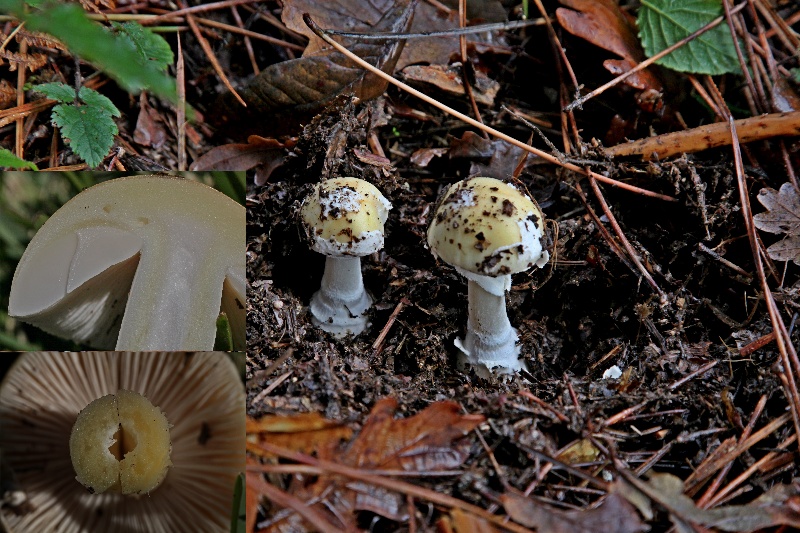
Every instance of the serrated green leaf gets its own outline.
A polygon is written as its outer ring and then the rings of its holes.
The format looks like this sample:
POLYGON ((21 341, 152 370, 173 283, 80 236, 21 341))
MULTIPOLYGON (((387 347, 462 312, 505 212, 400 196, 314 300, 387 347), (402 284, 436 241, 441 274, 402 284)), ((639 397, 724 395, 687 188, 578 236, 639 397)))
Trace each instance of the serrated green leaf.
POLYGON ((87 87, 81 87, 79 95, 80 99, 85 103, 90 106, 96 107, 103 110, 110 115, 116 117, 120 117, 121 113, 112 102, 111 100, 94 90, 87 87))
POLYGON ((76 95, 74 88, 63 83, 47 83, 35 86, 31 90, 44 94, 48 98, 64 103, 73 103, 75 99, 76 95))
POLYGON ((117 127, 109 113, 103 108, 87 105, 78 106, 63 104, 53 107, 52 122, 61 129, 62 136, 76 154, 80 157, 91 167, 97 167, 108 153, 113 143, 114 136, 118 133, 117 127))
POLYGON ((171 47, 161 36, 154 33, 148 29, 135 22, 126 22, 122 24, 118 23, 112 23, 112 26, 121 39, 127 40, 131 46, 135 48, 139 54, 142 64, 149 64, 154 66, 163 72, 174 62, 174 56, 171 47))
MULTIPOLYGON (((722 5, 720 0, 642 0, 638 18, 640 36, 646 55, 650 57, 681 40, 722 14, 722 5)), ((713 75, 741 72, 734 45, 728 26, 722 23, 656 62, 677 71, 713 75)))
POLYGON ((37 166, 33 163, 20 158, 15 155, 9 150, 2 148, 0 151, 0 168, 5 168, 38 170, 37 166))
MULTIPOLYGON (((102 26, 90 20, 80 6, 73 4, 47 3, 38 11, 27 12, 22 9, 14 9, 14 14, 26 22, 26 29, 47 33, 64 43, 72 53, 95 65, 117 81, 127 91, 135 93, 145 89, 173 101, 177 100, 175 80, 165 73, 153 61, 141 62, 139 52, 129 39, 122 39, 104 30, 102 26)), ((2 2, 0 5, 15 5, 17 2, 2 2)))

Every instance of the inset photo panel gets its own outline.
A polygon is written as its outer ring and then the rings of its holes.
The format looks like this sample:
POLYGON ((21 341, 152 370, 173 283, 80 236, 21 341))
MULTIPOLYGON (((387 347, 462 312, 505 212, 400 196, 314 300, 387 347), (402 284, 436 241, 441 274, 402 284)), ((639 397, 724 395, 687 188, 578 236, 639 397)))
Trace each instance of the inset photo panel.
POLYGON ((76 533, 112 532, 125 533, 224 533, 236 529, 244 498, 245 438, 245 389, 243 381, 244 357, 243 352, 26 352, 0 355, 0 455, 3 501, 0 513, 0 530, 17 533, 62 531, 76 533))
POLYGON ((208 172, 138 175, 104 172, 68 172, 54 173, 0 172, 0 321, 5 326, 0 332, 0 349, 25 351, 40 350, 243 350, 245 346, 245 181, 244 172, 208 172))

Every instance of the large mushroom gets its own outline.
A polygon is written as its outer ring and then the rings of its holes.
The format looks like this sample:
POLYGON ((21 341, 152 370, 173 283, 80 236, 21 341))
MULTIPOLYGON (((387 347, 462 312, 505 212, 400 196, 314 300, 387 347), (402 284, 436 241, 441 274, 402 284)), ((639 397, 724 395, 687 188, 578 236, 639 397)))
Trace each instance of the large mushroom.
MULTIPOLYGON (((10 533, 38 531, 141 533, 221 533, 229 530, 235 482, 245 463, 245 391, 240 375, 227 354, 219 352, 185 353, 84 352, 80 353, 32 352, 20 356, 0 386, 0 447, 4 469, 13 473, 17 505, 0 510, 0 521, 10 533), (136 425, 151 421, 139 419, 151 410, 130 395, 143 397, 169 421, 169 467, 164 476, 140 471, 165 449, 162 437, 152 439, 136 425), (120 468, 109 484, 87 470, 81 455, 97 453, 110 457, 112 453, 121 453, 120 468), (132 459, 129 472, 156 481, 156 486, 129 486, 128 495, 115 491, 114 477, 119 474, 122 490, 126 485, 124 459, 132 459), (92 417, 117 419, 120 398, 127 397, 119 414, 121 429, 109 438, 115 422, 85 420, 88 413, 92 417), (108 409, 96 400, 111 396, 116 407, 108 409), (79 440, 71 451, 71 435, 79 440)), ((164 426, 155 421, 154 435, 164 426)))
POLYGON ((433 254, 452 266, 468 280, 468 325, 465 339, 456 338, 455 344, 463 354, 459 363, 475 366, 479 373, 486 374, 492 369, 501 374, 513 373, 525 367, 519 358, 518 334, 509 321, 505 305, 505 292, 511 288, 511 274, 521 272, 534 266, 541 267, 550 259, 544 244, 545 234, 542 214, 534 202, 514 186, 493 178, 475 177, 456 183, 449 188, 439 203, 427 233, 427 240, 433 254))
POLYGON ((366 314, 372 303, 372 299, 365 289, 361 271, 360 258, 380 250, 384 242, 384 224, 392 206, 375 186, 368 182, 357 178, 347 177, 326 180, 317 184, 311 194, 305 199, 301 209, 301 218, 304 229, 312 248, 327 257, 320 289, 311 297, 310 308, 313 322, 322 329, 338 336, 361 333, 368 325, 366 314))
POLYGON ((245 347, 245 208, 213 188, 192 180, 161 175, 126 177, 104 182, 81 192, 51 216, 30 242, 14 273, 9 302, 9 315, 35 325, 52 334, 101 349, 136 350, 213 350, 216 318, 224 311, 230 323, 235 348, 245 347))

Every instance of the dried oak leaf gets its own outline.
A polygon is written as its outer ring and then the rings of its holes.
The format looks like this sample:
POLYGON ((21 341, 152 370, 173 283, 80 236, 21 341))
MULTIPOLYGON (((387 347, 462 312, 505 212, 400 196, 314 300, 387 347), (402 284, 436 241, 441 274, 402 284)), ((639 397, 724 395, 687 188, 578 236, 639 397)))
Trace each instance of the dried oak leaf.
POLYGON ((222 145, 211 149, 195 161, 191 166, 190 170, 195 171, 224 170, 248 170, 256 166, 257 170, 255 183, 262 186, 268 179, 272 172, 284 163, 287 149, 295 145, 296 139, 291 139, 285 142, 281 142, 275 139, 267 138, 252 135, 247 138, 247 143, 222 145))
POLYGON ((614 489, 597 508, 586 510, 562 510, 547 504, 538 502, 514 492, 508 492, 499 497, 506 511, 513 520, 527 527, 533 528, 542 533, 594 533, 600 531, 606 531, 618 533, 639 533, 649 529, 640 518, 635 508, 621 495, 614 489))
POLYGON ((692 499, 684 494, 684 485, 682 480, 674 475, 654 472, 646 482, 631 476, 626 476, 626 481, 631 484, 625 495, 630 501, 631 487, 639 491, 668 511, 673 523, 679 531, 697 531, 696 525, 713 528, 727 532, 750 532, 782 525, 796 528, 800 527, 800 514, 785 502, 790 498, 797 498, 800 493, 796 485, 782 491, 771 491, 748 505, 733 505, 707 509, 698 508, 692 499))
MULTIPOLYGON (((271 65, 249 82, 239 93, 248 106, 246 112, 252 116, 249 120, 241 120, 242 110, 228 100, 221 104, 226 108, 225 115, 219 118, 240 129, 249 130, 247 122, 256 122, 264 134, 274 127, 282 127, 287 130, 307 120, 321 111, 339 95, 351 93, 363 101, 378 97, 386 90, 388 82, 360 68, 343 55, 329 47, 323 48, 312 40, 302 58, 286 61, 271 65)), ((365 1, 362 11, 355 10, 351 18, 347 29, 362 29, 366 27, 375 32, 406 32, 413 17, 413 2, 409 0, 384 1, 375 3, 381 9, 368 9, 365 1), (362 20, 369 15, 369 21, 362 20)), ((344 44, 357 56, 387 73, 392 73, 404 46, 404 41, 372 41, 349 44, 345 39, 344 44)), ((334 2, 313 2, 304 7, 314 21, 325 26, 325 18, 319 16, 328 10, 334 2)))
POLYGON ((260 456, 267 456, 260 447, 252 445, 265 440, 272 444, 289 450, 302 452, 308 454, 316 453, 323 449, 337 446, 341 440, 348 440, 352 435, 352 430, 341 422, 327 420, 317 412, 286 416, 265 416, 258 419, 247 417, 246 424, 248 450, 260 456))
MULTIPOLYGON (((394 398, 386 398, 376 403, 366 420, 359 435, 346 446, 322 446, 318 446, 318 458, 354 468, 373 471, 377 470, 415 472, 430 472, 456 468, 468 457, 468 444, 458 441, 485 420, 482 415, 463 415, 458 403, 446 401, 434 403, 416 415, 398 420, 394 416, 398 403, 394 398)), ((356 511, 370 511, 386 518, 401 522, 408 519, 408 511, 404 495, 360 481, 347 479, 337 475, 321 475, 312 484, 305 477, 295 475, 287 493, 323 513, 332 513, 340 523, 340 529, 356 528, 356 511)), ((274 522, 272 531, 282 531, 280 520, 274 522)), ((247 449, 255 450, 250 436, 247 449)), ((271 434, 269 442, 275 443, 271 434)))
MULTIPOLYGON (((303 13, 307 11, 322 28, 358 32, 374 32, 378 31, 374 26, 396 0, 330 0, 323 2, 316 0, 285 0, 281 18, 288 28, 310 38, 304 57, 328 46, 309 29, 302 20, 303 13)), ((451 55, 459 51, 459 41, 457 37, 436 37, 432 38, 410 40, 403 50, 397 65, 398 71, 411 64, 425 62, 431 64, 448 64, 451 55)), ((440 9, 428 2, 418 2, 415 8, 415 16, 408 31, 420 33, 458 28, 458 0, 446 0, 442 3, 450 6, 450 11, 440 9)), ((467 17, 470 22, 501 22, 506 20, 506 10, 498 0, 471 0, 467 4, 467 17)), ((355 42, 344 40, 346 46, 351 46, 355 42)), ((480 36, 472 35, 471 40, 480 40, 480 36)))
MULTIPOLYGON (((644 53, 636 34, 635 24, 614 0, 561 0, 561 3, 572 9, 558 8, 556 14, 560 25, 567 31, 621 57, 621 61, 612 59, 604 61, 603 66, 614 75, 619 75, 629 70, 645 59, 644 53)), ((659 79, 652 71, 645 69, 626 78, 623 82, 641 91, 662 92, 663 87, 659 79)))
POLYGON ((786 238, 768 247, 767 252, 772 259, 779 261, 793 261, 800 265, 800 195, 790 182, 782 184, 779 191, 769 188, 764 188, 759 191, 758 200, 768 211, 753 216, 755 225, 760 230, 777 234, 785 234, 786 238))

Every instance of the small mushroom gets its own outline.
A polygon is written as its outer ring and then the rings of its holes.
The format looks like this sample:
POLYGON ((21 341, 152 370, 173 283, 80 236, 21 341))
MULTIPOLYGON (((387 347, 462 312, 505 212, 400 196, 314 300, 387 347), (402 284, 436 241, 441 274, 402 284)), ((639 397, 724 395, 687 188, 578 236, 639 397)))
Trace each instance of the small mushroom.
POLYGON ((213 350, 216 318, 224 311, 230 322, 235 347, 242 350, 245 344, 245 208, 218 191, 193 180, 164 176, 134 176, 107 181, 82 191, 51 216, 30 242, 17 267, 10 292, 9 314, 55 335, 97 348, 127 350, 213 350))
POLYGON ((439 203, 427 233, 427 240, 433 254, 452 266, 468 280, 468 307, 469 317, 465 339, 456 338, 455 345, 464 353, 458 362, 475 366, 479 374, 486 375, 492 369, 501 374, 510 374, 525 367, 519 359, 518 334, 509 322, 505 305, 505 292, 511 288, 511 274, 521 272, 534 266, 541 267, 549 261, 549 254, 544 245, 544 223, 540 210, 532 200, 512 185, 493 178, 475 177, 456 183, 449 188, 439 203))
POLYGON ((26 506, 0 509, 0 530, 16 533, 45 531, 86 532, 218 533, 229 531, 236 476, 245 469, 245 391, 240 375, 228 354, 217 352, 142 352, 30 352, 19 356, 0 385, 0 445, 3 467, 16 474, 16 490, 25 497, 26 506), (103 462, 93 462, 94 451, 106 458, 103 462), (157 411, 167 420, 151 421, 157 411), (128 465, 116 462, 116 454, 121 454, 128 465), (142 429, 150 429, 157 438, 150 439, 142 429), (163 434, 165 421, 169 423, 167 440, 163 434), (103 472, 103 465, 120 468, 103 472), (167 461, 173 464, 164 472, 167 461), (151 417, 139 418, 149 412, 151 417))
POLYGON ((312 321, 322 329, 337 336, 360 333, 368 326, 365 314, 372 304, 372 299, 365 289, 361 272, 360 257, 376 252, 384 246, 384 224, 392 206, 375 186, 361 179, 347 177, 326 180, 317 184, 311 194, 304 200, 301 210, 301 221, 312 248, 327 257, 320 289, 313 296, 310 303, 312 321))

